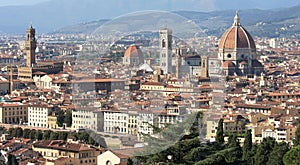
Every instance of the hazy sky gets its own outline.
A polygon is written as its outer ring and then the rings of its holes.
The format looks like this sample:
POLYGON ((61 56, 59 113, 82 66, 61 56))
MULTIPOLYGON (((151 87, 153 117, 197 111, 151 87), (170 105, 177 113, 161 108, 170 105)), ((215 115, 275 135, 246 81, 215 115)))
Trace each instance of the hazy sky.
POLYGON ((0 0, 0 6, 4 6, 19 5, 33 5, 41 2, 50 1, 48 0, 0 0))
MULTIPOLYGON (((230 9, 234 9, 241 8, 239 9, 252 8, 266 9, 281 8, 288 7, 300 4, 300 0, 162 0, 160 1, 165 2, 172 5, 174 9, 179 9, 184 6, 183 10, 186 10, 186 6, 191 8, 195 8, 196 3, 196 7, 204 11, 206 10, 208 11, 215 10, 230 9), (189 4, 193 4, 190 7, 189 4)), ((56 1, 54 0, 0 0, 0 6, 5 6, 28 5, 32 5, 40 3, 47 1, 56 1)), ((142 0, 140 1, 145 1, 146 3, 151 4, 151 0, 142 0)), ((135 4, 130 4, 130 0, 128 0, 128 4, 131 8, 135 4)), ((103 0, 99 0, 99 3, 103 4, 103 0)), ((109 4, 110 4, 115 0, 107 0, 110 1, 109 4)), ((85 2, 85 0, 82 0, 83 5, 85 2)), ((73 0, 69 0, 71 5, 72 1, 73 0)))

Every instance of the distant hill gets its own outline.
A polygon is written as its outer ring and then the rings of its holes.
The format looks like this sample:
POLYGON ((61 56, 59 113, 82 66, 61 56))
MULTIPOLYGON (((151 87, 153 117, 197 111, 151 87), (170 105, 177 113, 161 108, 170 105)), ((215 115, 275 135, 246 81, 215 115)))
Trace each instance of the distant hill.
MULTIPOLYGON (((104 19, 111 19, 122 15, 128 13, 147 10, 174 11, 184 10, 189 11, 208 11, 223 10, 218 12, 210 12, 206 13, 194 12, 178 12, 184 14, 187 18, 199 15, 204 17, 203 18, 199 17, 195 18, 199 21, 208 19, 211 16, 216 16, 218 20, 223 15, 228 17, 220 22, 216 22, 221 24, 229 22, 232 16, 232 12, 226 9, 242 9, 241 14, 245 11, 244 16, 249 16, 246 14, 252 14, 253 18, 248 21, 251 23, 258 18, 264 18, 253 10, 245 10, 243 9, 256 8, 277 8, 281 6, 289 6, 299 4, 299 0, 291 0, 287 1, 279 0, 259 0, 237 1, 213 0, 133 0, 62 0, 50 0, 35 5, 27 6, 8 6, 0 7, 0 32, 7 33, 11 33, 24 34, 25 29, 29 26, 30 22, 33 22, 33 26, 37 28, 37 33, 41 33, 52 32, 62 28, 66 27, 72 25, 104 19)), ((289 17, 299 17, 299 7, 284 9, 275 11, 270 16, 270 18, 277 18, 270 21, 281 20, 285 20, 289 17), (281 13, 276 11, 283 11, 281 13)), ((244 24, 247 24, 248 20, 244 19, 244 24)), ((205 23, 210 24, 209 19, 205 23)), ((267 13, 272 13, 272 11, 267 11, 267 13)), ((269 21, 267 19, 263 21, 269 21)), ((264 11, 258 12, 263 13, 264 11)))
MULTIPOLYGON (((244 10, 239 11, 239 15, 241 20, 241 24, 254 36, 267 37, 294 36, 300 37, 300 5, 285 9, 275 10, 260 10, 256 9, 244 10)), ((206 34, 211 35, 215 35, 220 36, 228 28, 232 25, 235 12, 234 10, 226 10, 222 11, 205 12, 185 11, 178 11, 172 12, 195 22, 201 29, 206 31, 206 34)), ((53 32, 56 33, 90 33, 98 27, 110 20, 102 20, 98 21, 94 21, 82 24, 79 24, 65 27, 53 32)), ((156 24, 150 21, 157 21, 150 18, 148 24, 156 24)), ((123 26, 124 22, 119 22, 119 26, 123 26)), ((139 26, 137 22, 133 23, 137 26, 139 26)))

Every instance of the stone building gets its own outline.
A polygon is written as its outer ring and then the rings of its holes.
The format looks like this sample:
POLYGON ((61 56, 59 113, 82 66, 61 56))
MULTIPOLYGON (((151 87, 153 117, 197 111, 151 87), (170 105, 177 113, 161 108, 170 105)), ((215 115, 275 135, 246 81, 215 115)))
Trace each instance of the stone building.
POLYGON ((138 66, 144 63, 144 59, 143 54, 139 47, 136 45, 132 45, 128 47, 124 54, 123 60, 123 64, 129 66, 138 66))
POLYGON ((225 75, 228 76, 239 76, 256 75, 260 75, 263 71, 263 66, 257 59, 255 42, 247 30, 241 25, 239 16, 237 11, 236 13, 233 25, 224 33, 220 40, 219 45, 218 59, 221 61, 221 66, 225 75))
POLYGON ((25 43, 26 51, 26 66, 22 66, 18 67, 18 78, 21 80, 32 80, 33 76, 36 72, 44 72, 48 74, 55 74, 61 72, 59 71, 63 71, 63 67, 64 63, 62 62, 54 61, 50 61, 36 62, 35 52, 37 43, 35 36, 35 29, 30 25, 26 32, 26 39, 25 43))

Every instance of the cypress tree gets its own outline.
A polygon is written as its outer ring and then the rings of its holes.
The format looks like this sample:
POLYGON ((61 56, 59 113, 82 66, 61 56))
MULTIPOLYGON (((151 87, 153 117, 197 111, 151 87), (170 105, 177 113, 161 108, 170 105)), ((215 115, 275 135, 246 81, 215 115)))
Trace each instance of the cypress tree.
POLYGON ((295 139, 293 140, 294 146, 300 145, 300 124, 299 126, 300 120, 298 120, 298 124, 296 132, 295 139))
POLYGON ((219 144, 224 144, 224 138, 223 123, 223 119, 221 118, 218 123, 218 125, 216 135, 216 142, 219 144))
POLYGON ((243 154, 242 159, 245 160, 250 160, 250 155, 252 148, 252 134, 251 130, 247 130, 247 131, 243 147, 243 154))

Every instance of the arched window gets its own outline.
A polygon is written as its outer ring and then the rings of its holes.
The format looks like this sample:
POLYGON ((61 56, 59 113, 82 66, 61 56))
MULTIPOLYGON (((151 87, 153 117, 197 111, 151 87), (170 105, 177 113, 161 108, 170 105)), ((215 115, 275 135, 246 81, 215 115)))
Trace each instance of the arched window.
POLYGON ((166 45, 164 38, 162 41, 162 46, 163 48, 167 46, 166 45))
POLYGON ((112 165, 111 161, 108 160, 106 163, 106 165, 112 165))

